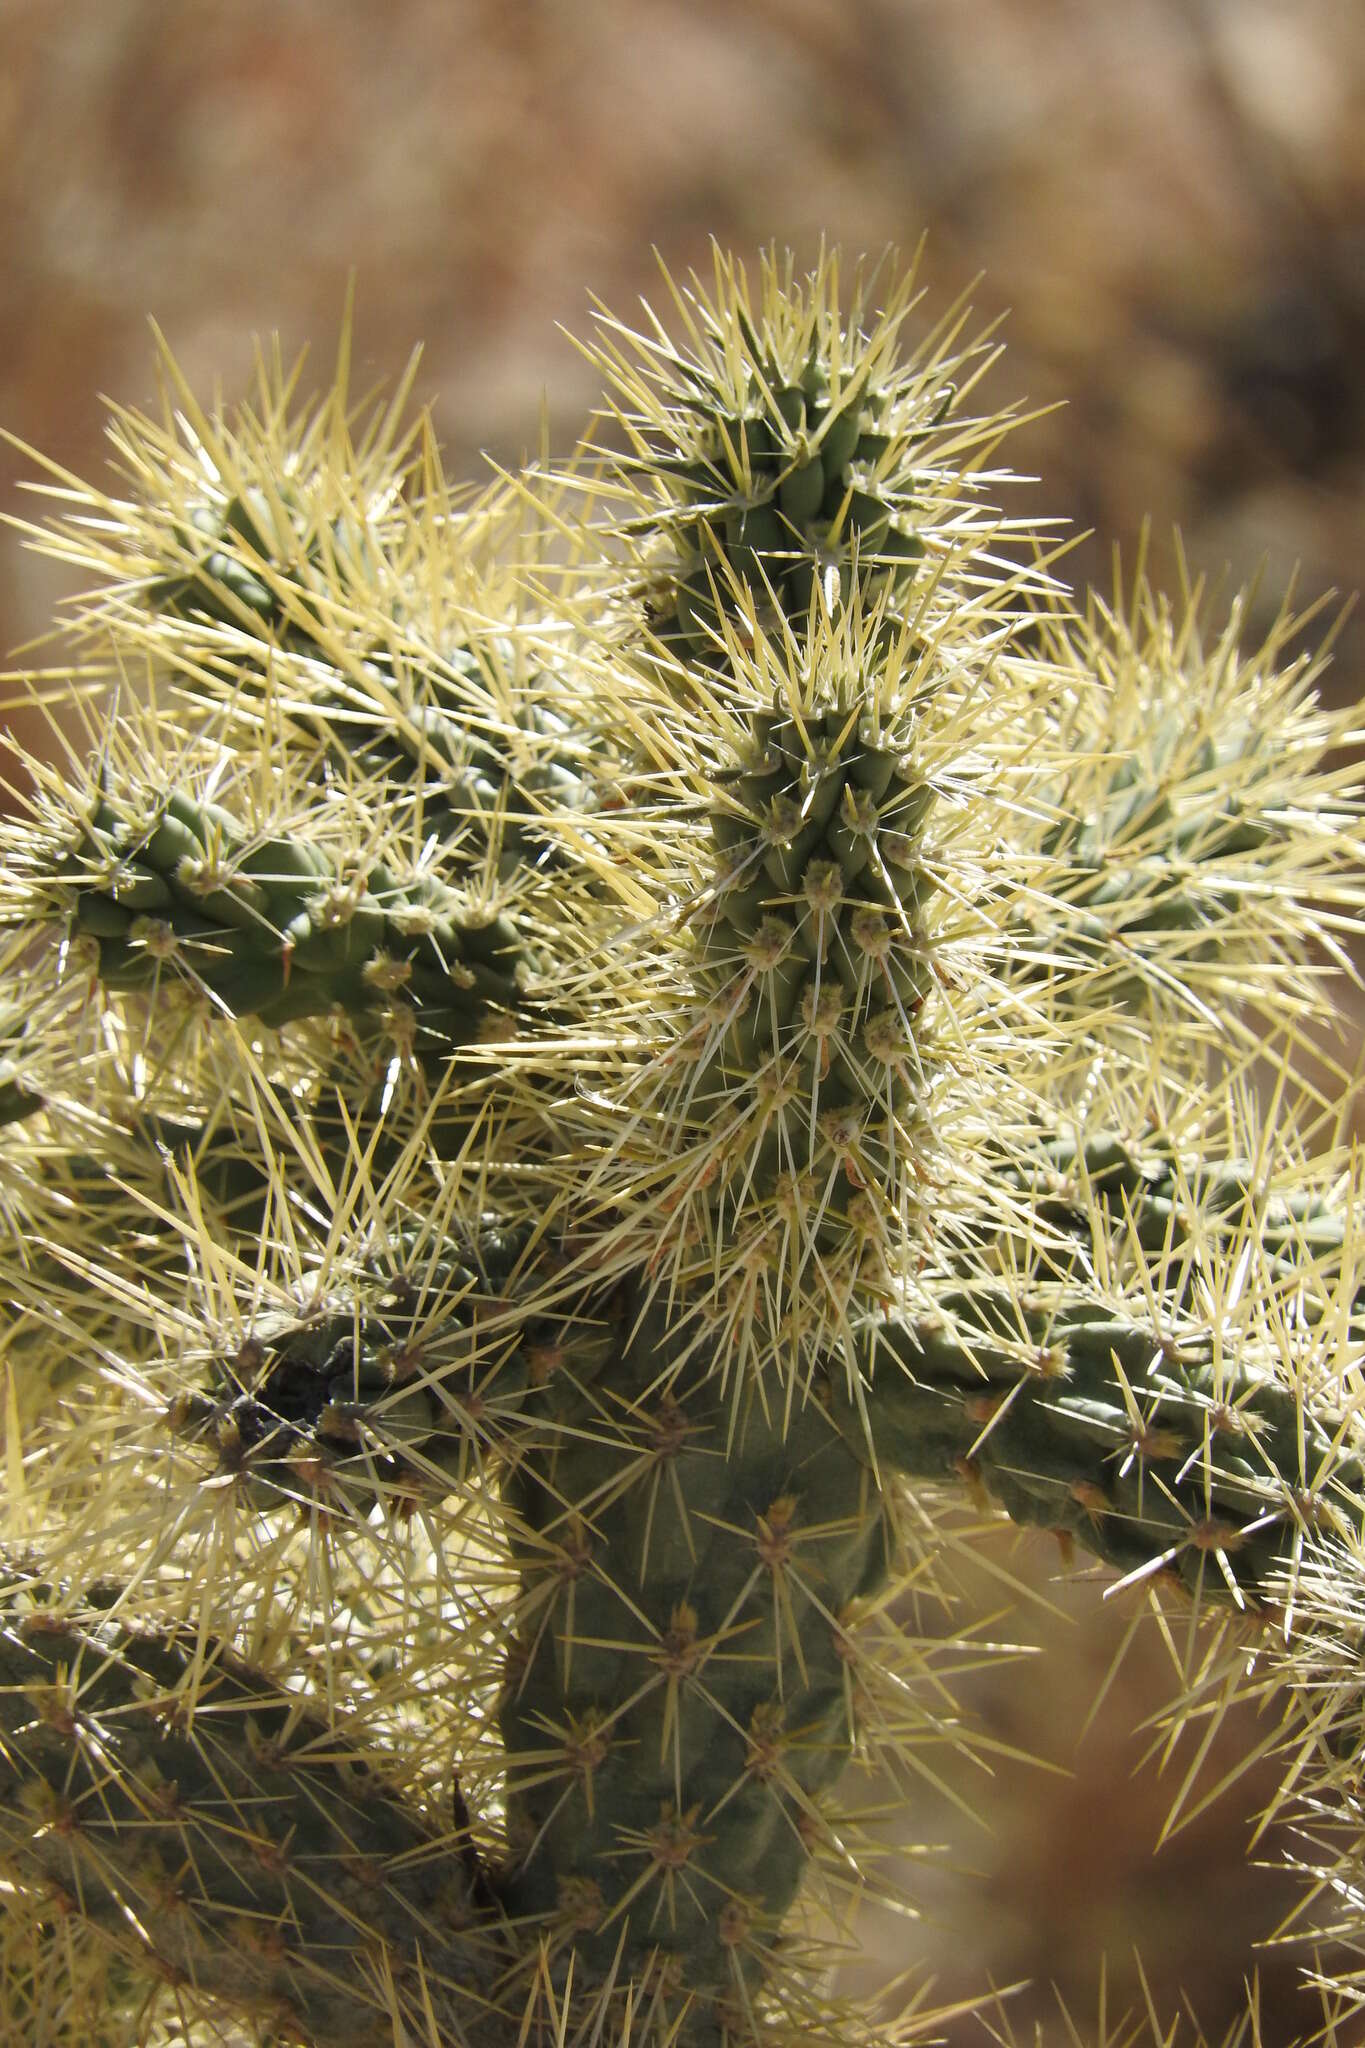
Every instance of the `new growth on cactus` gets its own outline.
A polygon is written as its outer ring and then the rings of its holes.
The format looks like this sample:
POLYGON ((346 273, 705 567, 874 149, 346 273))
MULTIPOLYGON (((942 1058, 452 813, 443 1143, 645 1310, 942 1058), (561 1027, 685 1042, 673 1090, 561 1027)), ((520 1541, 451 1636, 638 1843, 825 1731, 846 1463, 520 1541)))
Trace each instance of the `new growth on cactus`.
POLYGON ((1007 415, 971 409, 995 350, 957 309, 923 329, 912 280, 767 255, 754 275, 721 253, 635 331, 603 312, 588 348, 606 408, 572 457, 457 490, 406 398, 353 401, 346 354, 320 400, 264 353, 254 404, 203 411, 163 350, 164 416, 115 411, 108 492, 47 467, 56 509, 29 537, 82 572, 60 665, 15 679, 51 722, 44 758, 24 756, 0 842, 0 1251, 6 1491, 0 1540, 0 2014, 16 2043, 298 2041, 317 2048, 914 2041, 942 2023, 920 1993, 893 2023, 831 1988, 858 1901, 884 1891, 886 1773, 912 1803, 936 1745, 989 1746, 954 1704, 959 1675, 1001 1654, 944 1606, 954 1555, 1004 1514, 1100 1561, 1119 1587, 1204 1625, 1172 1725, 1241 1693, 1279 1700, 1280 1812, 1303 1823, 1338 1947, 1332 1996, 1359 2003, 1364 1497, 1365 1212, 1329 1027, 1365 892, 1353 714, 1328 711, 1289 609, 1261 642, 1193 582, 1171 603, 1138 571, 1109 598, 1072 599, 1052 529, 997 507, 1007 415))

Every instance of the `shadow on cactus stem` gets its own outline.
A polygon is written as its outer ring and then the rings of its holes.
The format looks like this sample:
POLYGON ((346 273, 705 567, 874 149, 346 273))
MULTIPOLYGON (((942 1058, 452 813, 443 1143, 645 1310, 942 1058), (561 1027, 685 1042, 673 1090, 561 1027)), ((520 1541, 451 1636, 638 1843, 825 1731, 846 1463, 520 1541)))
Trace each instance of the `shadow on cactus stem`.
MULTIPOLYGON (((0 838, 2 961, 21 998, 0 1027, 6 1481, 0 1742, 3 2010, 29 2048, 107 2041, 296 2040, 318 2047, 915 2042, 948 2024, 926 1984, 905 1987, 900 2019, 830 1989, 860 1902, 888 1895, 886 1785, 908 1817, 951 1753, 993 1755, 957 1700, 972 1671, 1014 1654, 1010 1624, 961 1617, 952 1571, 1003 1514, 1099 1561, 1183 1643, 1167 1731, 1199 1745, 1237 1697, 1256 1697, 1335 1955, 1325 1996, 1344 2028, 1357 2000, 1362 1281, 1360 1174, 1329 1091, 1300 1075, 1303 1009, 1333 1003, 1363 899, 1354 716, 1324 710, 1288 613, 1257 647, 1193 585, 1169 603, 1139 573, 1110 600, 1070 598, 1049 526, 996 508, 1006 416, 972 409, 993 345, 967 338, 962 306, 930 328, 895 271, 717 256, 710 283, 665 281, 670 315, 632 330, 603 312, 588 348, 608 409, 571 458, 458 492, 400 401, 351 401, 346 370, 311 404, 267 351, 252 404, 204 412, 163 352, 164 417, 114 413, 118 482, 105 492, 54 472, 58 514, 29 536, 83 569, 89 589, 64 623, 82 737, 24 764, 32 785, 0 838), (1268 1046, 1276 1084, 1258 1104, 1250 1072, 1268 1046)), ((1106 2047, 1172 2037, 1152 2002, 1092 2035, 1106 2047)), ((1008 2012, 983 1989, 982 2038, 1009 2041, 1008 2012)), ((52 671, 31 686, 60 722, 52 671)))

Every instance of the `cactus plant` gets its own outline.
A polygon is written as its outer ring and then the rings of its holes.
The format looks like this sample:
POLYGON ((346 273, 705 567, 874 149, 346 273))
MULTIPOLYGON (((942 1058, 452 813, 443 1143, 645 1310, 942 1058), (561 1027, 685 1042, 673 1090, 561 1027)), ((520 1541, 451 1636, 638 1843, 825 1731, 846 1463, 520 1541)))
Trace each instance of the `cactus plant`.
POLYGON ((952 1685, 990 1646, 917 1620, 954 1546, 951 1498, 1044 1530, 1224 1634, 1173 1712, 1197 1717, 1218 1671, 1283 1698, 1284 1808, 1313 1817, 1341 1934, 1359 1940, 1362 1208, 1331 1055, 1305 1063, 1303 1014, 1343 978, 1365 890, 1351 714, 1327 711, 1289 612, 1254 646, 1239 603, 1218 623, 1199 589, 1072 602, 1047 528, 995 508, 1007 415, 968 409, 992 353, 954 312, 915 343, 912 285, 768 256, 756 277, 718 253, 713 284, 671 285, 674 320, 598 324, 607 418, 571 458, 458 493, 400 401, 353 409, 345 369, 312 407, 267 354, 254 407, 203 413, 165 356, 165 419, 114 414, 121 482, 105 492, 55 472, 61 512, 30 535, 83 570, 69 666, 30 683, 62 716, 4 828, 0 918, 15 1002, 0 1030, 6 1492, 0 1625, 0 2001, 24 2043, 240 2038, 313 2044, 864 2042, 893 2036, 828 1983, 853 1903, 879 1883, 872 1762, 910 1789, 932 1743, 972 1745, 952 1685))

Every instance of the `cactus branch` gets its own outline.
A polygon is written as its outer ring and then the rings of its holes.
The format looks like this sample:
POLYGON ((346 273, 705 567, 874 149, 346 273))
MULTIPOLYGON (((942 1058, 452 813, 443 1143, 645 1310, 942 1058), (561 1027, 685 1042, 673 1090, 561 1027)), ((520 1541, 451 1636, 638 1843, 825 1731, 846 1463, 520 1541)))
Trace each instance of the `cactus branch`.
POLYGON ((1292 1563, 1306 1532, 1333 1533, 1360 1527, 1365 1511, 1365 1470, 1343 1415, 1311 1414, 1289 1386, 1230 1357, 1209 1332, 1177 1331, 1101 1302, 1065 1298, 1029 1308, 1002 1290, 945 1297, 934 1314, 878 1327, 870 1347, 873 1383, 864 1396, 879 1457, 888 1472, 919 1480, 967 1479, 1021 1524, 1056 1531, 1131 1580, 1169 1569, 1199 1595, 1258 1606, 1292 1563))
POLYGON ((151 1973, 330 2048, 355 2048, 389 2038, 402 2018, 415 2025, 428 2008, 451 2030, 475 2020, 509 1955, 487 1887, 454 1835, 434 1829, 387 1784, 379 1764, 294 1696, 224 1651, 34 1609, 11 1616, 0 1638, 0 1858, 54 1912, 78 1913, 151 1973))

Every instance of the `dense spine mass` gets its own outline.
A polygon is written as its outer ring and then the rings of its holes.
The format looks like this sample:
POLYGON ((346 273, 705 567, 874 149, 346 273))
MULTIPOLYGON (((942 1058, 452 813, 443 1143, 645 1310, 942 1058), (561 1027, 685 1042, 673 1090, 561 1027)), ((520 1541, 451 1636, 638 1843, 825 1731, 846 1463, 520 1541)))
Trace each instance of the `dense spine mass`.
POLYGON ((913 713, 883 716, 860 688, 831 703, 813 690, 806 702, 750 713, 736 765, 716 771, 706 792, 711 853, 684 919, 690 987, 677 1013, 677 1039, 656 1079, 658 1113, 668 1136, 649 1193, 663 1215, 658 1255, 689 1275, 711 1263, 725 1275, 711 1312, 740 1356, 769 1351, 778 1332, 791 1370, 829 1343, 851 1307, 882 1298, 914 1207, 933 1061, 924 1007, 935 982, 931 915, 935 888, 922 833, 935 793, 915 759, 913 713))
POLYGON ((896 345, 911 302, 908 287, 892 288, 886 308, 874 310, 878 276, 857 274, 850 308, 841 307, 836 265, 803 282, 765 262, 763 305, 753 305, 740 267, 721 260, 714 302, 697 296, 688 309, 689 349, 679 350, 665 333, 630 334, 605 318, 594 354, 632 448, 625 469, 634 503, 620 521, 650 576, 651 612, 662 642, 681 660, 724 670, 725 627, 755 602, 765 622, 799 622, 840 587, 883 596, 910 588, 953 500, 969 493, 960 459, 975 437, 969 424, 949 420, 958 395, 954 380, 972 360, 940 339, 905 359, 896 345), (951 446, 959 462, 942 459, 951 446))
POLYGON ((866 2048, 902 2036, 828 1987, 853 1902, 880 1882, 888 1798, 932 1742, 971 1747, 950 1678, 985 1653, 942 1607, 949 1489, 1097 1559, 1119 1583, 1233 1617, 1220 1649, 1186 1655, 1176 1724, 1283 1679, 1288 1791, 1348 1845, 1320 1874, 1358 1924, 1364 1279, 1359 1171, 1322 1085, 1295 1077, 1305 974, 1324 975, 1365 906, 1359 795, 1287 614, 1258 648, 1149 589, 1079 609, 1056 579, 1044 530, 992 511, 985 465, 1009 419, 964 410, 988 354, 948 321, 910 344, 911 289, 766 258, 757 281, 718 255, 713 287, 672 288, 677 330, 602 320, 588 352, 605 382, 612 440, 456 500, 427 434, 351 409, 344 378, 312 409, 267 359, 255 408, 207 417, 166 366, 175 409, 114 424, 129 496, 84 493, 43 543, 83 566, 72 712, 103 673, 121 692, 85 756, 27 763, 31 787, 0 831, 0 965, 27 995, 0 1016, 0 1456, 0 2016, 25 2048, 202 2048, 241 2027, 305 2048, 866 2048), (1274 1054, 1263 1113, 1239 1064, 1254 1046, 1274 1054), (154 712, 122 685, 148 668, 154 712))

